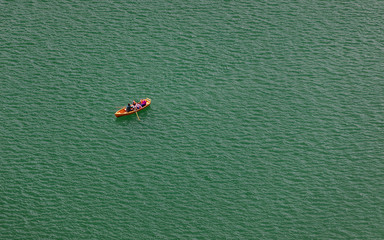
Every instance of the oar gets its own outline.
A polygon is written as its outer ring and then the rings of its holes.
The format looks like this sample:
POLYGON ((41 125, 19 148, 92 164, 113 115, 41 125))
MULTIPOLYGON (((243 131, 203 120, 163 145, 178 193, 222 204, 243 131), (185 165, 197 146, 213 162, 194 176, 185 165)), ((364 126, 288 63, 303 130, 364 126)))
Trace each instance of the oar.
POLYGON ((137 112, 135 112, 139 121, 140 121, 140 119, 137 112))

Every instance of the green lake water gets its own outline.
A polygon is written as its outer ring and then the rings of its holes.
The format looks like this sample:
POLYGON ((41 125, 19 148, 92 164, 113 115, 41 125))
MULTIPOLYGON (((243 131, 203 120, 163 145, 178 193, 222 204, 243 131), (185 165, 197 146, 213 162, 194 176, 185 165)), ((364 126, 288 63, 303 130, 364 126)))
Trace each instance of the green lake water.
POLYGON ((384 2, 376 0, 338 1, 253 1, 249 0, 197 1, 168 0, 152 1, 77 1, 12 1, 2 0, 0 4, 0 100, 0 239, 384 239, 384 17, 384 2), (148 97, 152 99, 151 107, 139 113, 140 121, 133 115, 117 119, 113 113, 129 102, 148 97))

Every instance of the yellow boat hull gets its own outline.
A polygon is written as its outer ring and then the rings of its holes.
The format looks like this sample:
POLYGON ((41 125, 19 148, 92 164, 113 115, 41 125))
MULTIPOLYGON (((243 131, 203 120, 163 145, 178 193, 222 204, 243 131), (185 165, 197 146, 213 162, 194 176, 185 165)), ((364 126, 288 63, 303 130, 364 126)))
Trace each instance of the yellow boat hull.
POLYGON ((128 112, 126 112, 126 107, 122 108, 115 113, 116 118, 117 117, 120 117, 130 115, 140 111, 150 106, 151 102, 151 99, 147 98, 145 99, 146 101, 146 105, 140 109, 139 110, 135 110, 128 112))

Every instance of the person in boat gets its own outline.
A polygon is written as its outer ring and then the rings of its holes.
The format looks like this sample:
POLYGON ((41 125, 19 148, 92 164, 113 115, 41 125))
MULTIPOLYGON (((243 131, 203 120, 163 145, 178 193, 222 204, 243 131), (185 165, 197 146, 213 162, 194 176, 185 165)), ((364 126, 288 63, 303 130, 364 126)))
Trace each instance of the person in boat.
POLYGON ((146 100, 145 99, 141 99, 140 103, 143 108, 146 104, 146 100))
POLYGON ((126 112, 129 112, 133 110, 133 108, 130 104, 129 102, 126 108, 126 112))
POLYGON ((138 110, 142 108, 142 107, 139 103, 135 103, 134 107, 136 111, 137 110, 138 110))
POLYGON ((132 106, 133 110, 137 110, 136 104, 137 106, 137 104, 135 100, 133 100, 132 106))

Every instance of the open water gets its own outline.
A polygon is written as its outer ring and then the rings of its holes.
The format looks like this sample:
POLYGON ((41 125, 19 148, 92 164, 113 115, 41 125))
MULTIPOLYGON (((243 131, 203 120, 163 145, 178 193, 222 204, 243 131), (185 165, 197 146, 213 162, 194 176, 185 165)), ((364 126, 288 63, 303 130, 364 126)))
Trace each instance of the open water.
POLYGON ((1 83, 0 146, 0 239, 384 239, 384 2, 379 0, 333 1, 280 0, 276 1, 233 0, 182 0, 136 1, 114 0, 80 1, 0 0, 0 79, 1 83), (151 107, 139 113, 140 122, 135 115, 116 119, 113 113, 129 102, 147 97, 152 99, 151 107))

